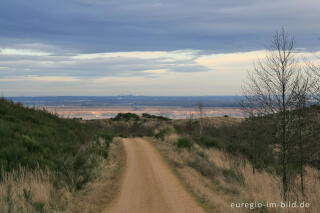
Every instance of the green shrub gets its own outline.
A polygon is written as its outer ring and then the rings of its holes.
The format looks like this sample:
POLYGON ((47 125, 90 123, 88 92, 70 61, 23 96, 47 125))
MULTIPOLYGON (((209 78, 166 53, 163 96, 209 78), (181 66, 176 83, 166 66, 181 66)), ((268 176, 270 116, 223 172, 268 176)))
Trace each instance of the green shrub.
POLYGON ((108 151, 110 144, 109 142, 104 142, 106 143, 102 144, 98 141, 93 143, 88 151, 89 152, 93 154, 94 154, 104 157, 106 160, 108 156, 108 151))
POLYGON ((143 113, 142 116, 142 117, 147 118, 152 118, 162 120, 172 120, 166 117, 161 116, 153 115, 147 113, 143 113))
POLYGON ((232 143, 228 142, 230 143, 227 143, 226 147, 226 151, 231 152, 229 153, 234 153, 238 150, 239 146, 237 146, 237 144, 230 142, 232 143))
POLYGON ((108 132, 109 131, 104 131, 96 135, 99 137, 103 138, 106 142, 110 143, 113 139, 114 137, 114 133, 108 132))
POLYGON ((110 120, 117 121, 122 121, 120 120, 124 121, 135 120, 137 121, 141 119, 140 118, 137 114, 131 113, 118 113, 116 117, 115 117, 110 120))
POLYGON ((208 148, 213 147, 220 149, 222 148, 222 147, 218 141, 218 140, 215 139, 211 137, 207 136, 201 136, 199 142, 200 145, 208 148))
POLYGON ((129 125, 128 130, 128 136, 139 137, 147 136, 152 137, 154 134, 154 130, 152 126, 147 125, 142 121, 136 122, 138 121, 135 121, 129 125))
POLYGON ((171 131, 170 130, 169 128, 164 128, 162 129, 156 134, 155 135, 156 138, 162 140, 163 141, 166 135, 169 135, 171 131))
POLYGON ((193 145, 192 140, 190 138, 186 137, 181 137, 183 138, 179 138, 176 143, 177 147, 180 148, 184 148, 191 149, 193 145))

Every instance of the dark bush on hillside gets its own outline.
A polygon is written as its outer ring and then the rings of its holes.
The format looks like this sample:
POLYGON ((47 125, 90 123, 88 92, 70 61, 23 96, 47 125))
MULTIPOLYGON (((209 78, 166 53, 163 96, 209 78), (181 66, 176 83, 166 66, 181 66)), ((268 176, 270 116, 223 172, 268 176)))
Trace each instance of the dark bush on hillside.
POLYGON ((190 138, 186 137, 181 137, 183 138, 179 138, 176 143, 177 147, 180 148, 184 148, 191 149, 193 145, 192 140, 190 138))
POLYGON ((131 121, 118 121, 110 120, 108 129, 110 133, 111 132, 114 133, 114 136, 125 137, 139 137, 148 136, 150 137, 154 136, 154 130, 156 127, 157 123, 147 123, 147 122, 143 120, 135 121, 129 120, 131 121))
POLYGON ((220 149, 222 148, 221 144, 218 142, 219 141, 211 137, 207 136, 201 136, 199 140, 199 145, 209 148, 214 147, 220 149))
POLYGON ((96 137, 96 138, 100 138, 99 137, 103 139, 109 144, 111 141, 112 143, 112 141, 115 136, 115 134, 108 131, 103 131, 99 133, 98 133, 96 137))
POLYGON ((128 136, 131 137, 142 137, 146 136, 151 137, 154 135, 153 129, 154 129, 153 127, 148 125, 142 121, 140 122, 134 122, 129 125, 128 130, 128 136))
POLYGON ((92 145, 90 146, 88 151, 95 154, 99 155, 107 159, 108 155, 108 151, 110 144, 112 141, 114 137, 114 134, 106 131, 98 134, 97 133, 96 139, 92 145))
POLYGON ((133 120, 137 121, 141 119, 140 118, 137 114, 131 113, 118 113, 116 117, 112 118, 111 119, 111 120, 116 121, 126 121, 133 120))
POLYGON ((312 160, 310 163, 311 166, 318 169, 319 171, 320 169, 320 160, 312 160))
POLYGON ((174 127, 175 131, 179 134, 186 135, 188 135, 194 138, 195 139, 199 137, 199 121, 195 119, 188 119, 184 122, 178 123, 174 123, 174 127))
POLYGON ((155 135, 156 138, 162 140, 163 141, 164 140, 166 135, 169 135, 171 131, 170 130, 169 128, 162 128, 164 129, 160 129, 160 131, 156 134, 155 135))
POLYGON ((226 151, 232 153, 236 153, 239 149, 240 148, 238 144, 234 143, 227 143, 226 147, 226 151))
POLYGON ((311 104, 310 109, 315 111, 319 113, 320 111, 320 105, 312 105, 311 104))
POLYGON ((172 120, 166 117, 161 116, 153 115, 147 113, 143 113, 142 116, 142 117, 147 118, 163 120, 172 120))

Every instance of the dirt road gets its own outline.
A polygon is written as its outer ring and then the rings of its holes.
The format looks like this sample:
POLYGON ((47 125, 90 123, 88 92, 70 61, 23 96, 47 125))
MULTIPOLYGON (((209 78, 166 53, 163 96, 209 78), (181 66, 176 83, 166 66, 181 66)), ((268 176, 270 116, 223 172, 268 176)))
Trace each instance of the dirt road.
POLYGON ((158 151, 148 142, 143 139, 135 138, 137 139, 124 139, 124 146, 127 157, 127 161, 119 196, 117 198, 103 213, 203 213, 204 211, 184 189, 181 184, 171 171, 163 160, 158 151))

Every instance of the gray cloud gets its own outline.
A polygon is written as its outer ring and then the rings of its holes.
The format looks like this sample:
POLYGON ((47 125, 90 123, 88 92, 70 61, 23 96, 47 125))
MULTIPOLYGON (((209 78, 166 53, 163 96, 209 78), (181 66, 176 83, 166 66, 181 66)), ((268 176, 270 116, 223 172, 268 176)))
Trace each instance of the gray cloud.
POLYGON ((54 1, 44 0, 31 0, 27 1, 13 0, 2 0, 0 10, 0 45, 35 42, 40 43, 50 43, 54 45, 63 46, 84 52, 158 50, 195 49, 214 50, 220 52, 227 52, 251 50, 258 49, 269 40, 271 34, 284 24, 290 31, 295 34, 299 45, 310 49, 319 47, 318 40, 320 33, 320 14, 318 10, 320 2, 313 0, 290 0, 274 1, 232 0, 224 1, 212 0, 186 1, 170 0, 124 0, 120 1, 116 0, 58 0, 54 1))
POLYGON ((187 51, 150 53, 153 54, 160 54, 149 57, 148 52, 138 52, 136 56, 132 52, 128 57, 128 52, 120 53, 116 53, 116 55, 106 55, 105 53, 97 54, 65 54, 62 49, 49 46, 49 48, 44 48, 40 45, 26 45, 25 48, 32 47, 42 47, 37 50, 23 49, 0 49, 0 78, 4 79, 9 78, 19 78, 29 76, 58 76, 63 77, 90 78, 95 78, 113 76, 140 76, 153 77, 157 74, 147 71, 158 70, 166 70, 169 72, 201 72, 208 71, 208 68, 196 63, 196 59, 201 56, 200 52, 189 52, 187 51), (58 50, 59 54, 55 52, 45 52, 45 50, 58 50))
MULTIPOLYGON (((31 0, 27 1, 15 0, 1 0, 0 16, 0 87, 15 95, 25 92, 29 94, 75 94, 80 95, 84 92, 94 95, 103 89, 109 90, 109 94, 114 94, 118 91, 132 89, 139 92, 143 91, 159 93, 164 88, 168 91, 172 90, 179 94, 203 94, 199 91, 207 92, 210 88, 221 93, 234 94, 243 75, 242 71, 248 68, 253 56, 241 63, 233 58, 238 56, 226 55, 222 60, 219 54, 259 50, 268 44, 272 34, 283 25, 295 36, 297 46, 306 52, 319 50, 320 24, 320 1, 312 0, 283 0, 279 1, 249 0, 197 0, 66 0, 31 0), (136 51, 153 51, 164 51, 160 54, 151 57, 146 53, 134 55, 136 51), (97 79, 107 80, 112 77, 110 84, 97 83, 97 79), (109 53, 108 57, 102 54, 98 57, 92 57, 91 53, 109 53), (217 57, 204 57, 215 53, 217 57), (189 85, 198 85, 194 89, 189 85), (173 50, 184 50, 177 53, 173 50), (141 80, 148 78, 148 82, 141 80), (143 77, 138 80, 134 77, 143 77), (225 86, 228 81, 229 87, 225 86)), ((245 53, 242 57, 249 57, 245 53)))

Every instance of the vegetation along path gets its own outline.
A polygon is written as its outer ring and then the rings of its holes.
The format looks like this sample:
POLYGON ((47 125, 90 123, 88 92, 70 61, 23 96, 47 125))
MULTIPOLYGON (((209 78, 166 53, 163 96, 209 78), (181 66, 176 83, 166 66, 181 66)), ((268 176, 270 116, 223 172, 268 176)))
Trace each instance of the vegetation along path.
POLYGON ((187 192, 186 192, 181 184, 171 171, 160 155, 160 153, 146 140, 139 138, 132 139, 125 139, 123 141, 127 158, 127 163, 123 178, 123 180, 118 197, 114 201, 103 213, 124 213, 128 212, 133 213, 175 213, 179 212, 190 213, 199 213, 204 212, 202 209, 187 192))

